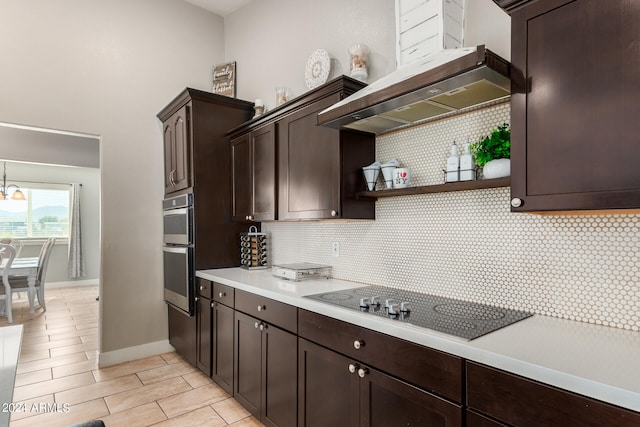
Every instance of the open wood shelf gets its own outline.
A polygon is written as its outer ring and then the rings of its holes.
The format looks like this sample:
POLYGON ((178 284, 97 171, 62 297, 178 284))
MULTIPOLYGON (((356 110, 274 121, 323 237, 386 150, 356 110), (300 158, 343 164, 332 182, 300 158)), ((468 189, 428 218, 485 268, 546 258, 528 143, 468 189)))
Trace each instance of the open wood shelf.
POLYGON ((377 199, 383 197, 391 197, 411 195, 446 192, 461 191, 492 188, 506 187, 510 186, 510 177, 503 177, 505 178, 490 179, 471 181, 456 182, 443 184, 412 187, 395 189, 388 189, 373 191, 360 192, 356 194, 356 198, 364 198, 377 199))

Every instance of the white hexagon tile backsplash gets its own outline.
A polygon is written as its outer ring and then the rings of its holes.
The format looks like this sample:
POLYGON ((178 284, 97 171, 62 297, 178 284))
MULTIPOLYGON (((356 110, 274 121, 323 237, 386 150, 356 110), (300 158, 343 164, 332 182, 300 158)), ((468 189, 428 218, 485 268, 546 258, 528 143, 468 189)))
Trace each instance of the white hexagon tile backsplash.
MULTIPOLYGON (((332 277, 351 281, 395 287, 530 311, 539 314, 600 324, 635 331, 640 331, 640 214, 549 215, 513 214, 509 208, 509 188, 492 189, 384 198, 376 201, 376 221, 328 222, 279 222, 263 223, 263 230, 271 234, 271 263, 312 262, 332 265, 332 277), (331 242, 340 243, 340 257, 331 257, 331 242)), ((376 147, 377 160, 385 162, 394 157, 412 170, 412 186, 443 183, 443 169, 452 141, 473 142, 497 126, 509 120, 509 105, 506 103, 378 137, 376 147)), ((381 177, 377 187, 384 188, 381 177)))

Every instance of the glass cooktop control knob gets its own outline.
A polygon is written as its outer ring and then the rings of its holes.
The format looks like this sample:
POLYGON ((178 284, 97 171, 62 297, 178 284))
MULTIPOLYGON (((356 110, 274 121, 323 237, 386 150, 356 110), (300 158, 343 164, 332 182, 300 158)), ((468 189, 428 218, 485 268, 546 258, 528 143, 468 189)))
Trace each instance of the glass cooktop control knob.
POLYGON ((411 311, 410 303, 408 302, 402 302, 400 305, 400 311, 404 313, 407 313, 411 311))
POLYGON ((388 314, 391 316, 398 316, 400 313, 400 305, 394 302, 391 302, 387 308, 388 314))
POLYGON ((389 309, 389 308, 391 305, 396 303, 396 301, 392 299, 386 299, 385 302, 385 308, 389 309))

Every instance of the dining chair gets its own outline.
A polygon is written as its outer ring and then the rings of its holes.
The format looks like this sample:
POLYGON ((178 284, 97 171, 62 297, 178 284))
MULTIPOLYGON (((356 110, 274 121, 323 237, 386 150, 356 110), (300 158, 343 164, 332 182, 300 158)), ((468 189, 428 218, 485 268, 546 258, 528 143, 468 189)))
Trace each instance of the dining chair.
POLYGON ((24 245, 24 243, 22 240, 13 238, 3 238, 1 239, 0 240, 0 244, 9 244, 14 247, 16 251, 16 256, 14 257, 18 258, 24 245))
POLYGON ((0 286, 0 301, 4 300, 4 313, 6 316, 9 323, 13 323, 12 312, 12 289, 9 280, 9 272, 14 259, 15 259, 16 251, 14 247, 9 244, 0 244, 0 265, 3 265, 2 278, 2 286, 0 286))
MULTIPOLYGON (((35 283, 35 290, 39 305, 46 311, 46 305, 44 295, 44 289, 46 274, 52 249, 55 244, 56 238, 52 237, 45 241, 39 255, 38 262, 38 266, 35 283)), ((10 276, 8 278, 12 291, 27 291, 29 287, 27 276, 10 276)), ((33 301, 31 298, 30 301, 31 309, 34 310, 33 301)))

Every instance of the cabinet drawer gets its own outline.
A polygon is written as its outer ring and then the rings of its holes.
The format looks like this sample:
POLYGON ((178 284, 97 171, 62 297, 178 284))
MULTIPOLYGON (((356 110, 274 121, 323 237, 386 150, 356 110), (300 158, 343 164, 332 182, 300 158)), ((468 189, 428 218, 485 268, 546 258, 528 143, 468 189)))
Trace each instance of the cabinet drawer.
POLYGON ((236 298, 235 303, 235 308, 240 311, 284 329, 296 333, 297 331, 297 308, 293 306, 254 294, 240 290, 236 290, 235 294, 236 298))
POLYGON ((301 309, 299 313, 299 335, 310 340, 360 361, 428 391, 432 391, 457 402, 462 402, 463 368, 463 359, 454 356, 335 319, 301 309), (356 340, 360 348, 356 349, 356 340))
POLYGON ((640 426, 640 413, 625 409, 502 371, 467 361, 467 399, 469 407, 510 424, 522 426, 640 426))
POLYGON ((196 285, 196 291, 197 295, 204 298, 211 299, 213 290, 213 284, 211 281, 201 278, 197 278, 196 285))
POLYGON ((233 308, 234 306, 234 296, 235 288, 214 282, 213 285, 213 300, 233 308))

